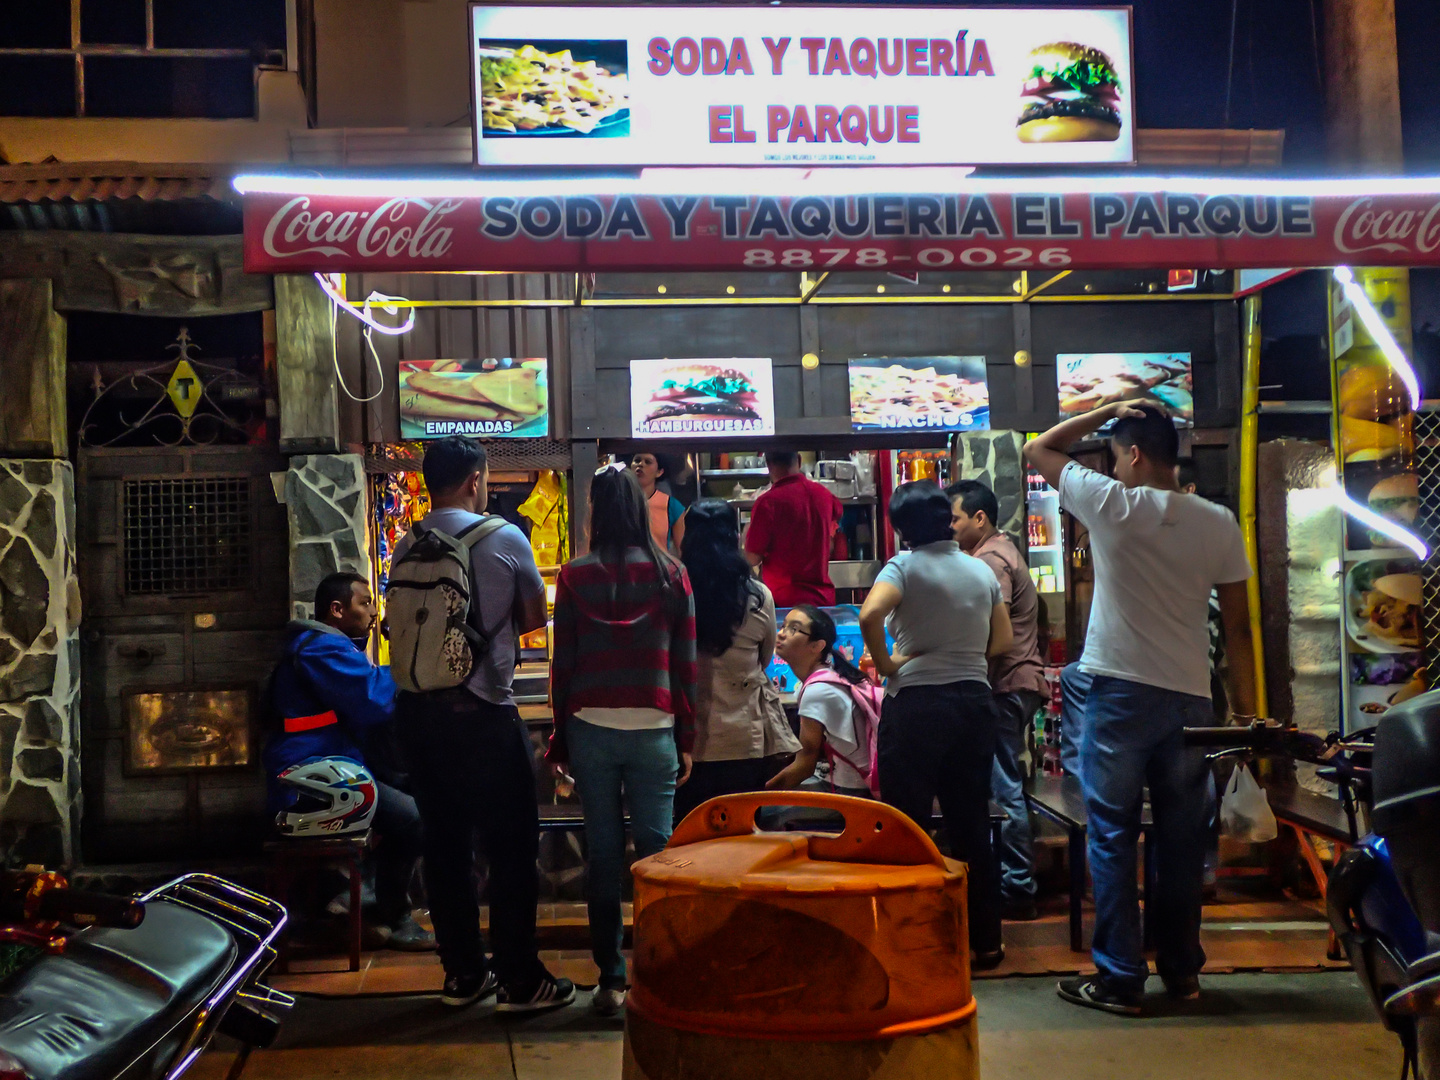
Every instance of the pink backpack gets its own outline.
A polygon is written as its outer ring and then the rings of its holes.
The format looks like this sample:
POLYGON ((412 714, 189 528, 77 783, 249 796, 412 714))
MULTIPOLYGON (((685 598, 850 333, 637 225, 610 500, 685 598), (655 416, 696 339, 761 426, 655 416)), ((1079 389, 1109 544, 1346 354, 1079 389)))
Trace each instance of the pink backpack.
POLYGON ((852 702, 858 744, 869 748, 869 764, 865 767, 837 753, 826 739, 825 751, 833 772, 835 758, 839 757, 858 772, 865 781, 873 798, 880 798, 877 742, 884 692, 883 688, 868 679, 863 684, 855 684, 844 678, 831 668, 822 666, 810 674, 801 686, 797 701, 811 683, 825 683, 839 687, 847 691, 852 702))

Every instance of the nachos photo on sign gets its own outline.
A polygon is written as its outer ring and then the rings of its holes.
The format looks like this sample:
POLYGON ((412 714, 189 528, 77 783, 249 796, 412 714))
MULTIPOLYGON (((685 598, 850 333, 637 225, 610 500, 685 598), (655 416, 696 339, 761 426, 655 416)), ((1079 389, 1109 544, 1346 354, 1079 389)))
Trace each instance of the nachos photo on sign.
POLYGON ((937 356, 931 357, 851 359, 849 366, 850 410, 853 430, 893 430, 922 429, 960 431, 986 430, 989 425, 989 406, 984 357, 937 356))
POLYGON ((481 438, 540 437, 548 436, 548 392, 546 359, 506 359, 412 361, 401 364, 399 382, 399 409, 402 439, 436 438, 457 434, 481 438))
POLYGON ((479 56, 482 138, 525 136, 581 136, 614 137, 629 135, 629 88, 627 76, 628 45, 625 40, 520 42, 480 40, 476 43, 479 56))

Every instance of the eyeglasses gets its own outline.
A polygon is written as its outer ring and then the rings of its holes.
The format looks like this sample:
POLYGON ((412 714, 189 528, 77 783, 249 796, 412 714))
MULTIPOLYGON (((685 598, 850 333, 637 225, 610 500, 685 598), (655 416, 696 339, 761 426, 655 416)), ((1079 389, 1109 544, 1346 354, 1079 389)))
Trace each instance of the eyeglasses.
POLYGON ((784 623, 777 630, 777 635, 782 634, 797 634, 813 639, 814 635, 810 632, 802 629, 792 624, 784 623))

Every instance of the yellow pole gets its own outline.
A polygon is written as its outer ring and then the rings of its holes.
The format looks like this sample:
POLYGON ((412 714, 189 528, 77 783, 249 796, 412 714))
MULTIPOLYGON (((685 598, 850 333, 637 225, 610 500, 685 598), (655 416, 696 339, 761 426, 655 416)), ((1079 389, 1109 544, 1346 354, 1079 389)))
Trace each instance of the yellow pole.
POLYGON ((1266 686, 1261 611, 1257 525, 1258 419, 1261 338, 1260 315, 1261 301, 1258 292, 1243 301, 1243 321, 1244 343, 1242 412, 1240 434, 1240 457, 1239 500, 1240 522, 1247 555, 1256 572, 1247 581, 1248 606, 1252 641, 1257 714, 1264 717, 1269 715, 1266 686))

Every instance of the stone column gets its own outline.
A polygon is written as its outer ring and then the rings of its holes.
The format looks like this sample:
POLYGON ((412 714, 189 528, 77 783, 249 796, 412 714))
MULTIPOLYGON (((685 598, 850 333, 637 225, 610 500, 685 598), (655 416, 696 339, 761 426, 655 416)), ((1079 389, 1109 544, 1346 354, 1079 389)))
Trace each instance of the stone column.
POLYGON ((53 867, 73 862, 80 816, 79 739, 79 651, 80 595, 76 567, 73 474, 69 461, 0 459, 0 850, 11 863, 41 863, 53 867))
POLYGON ((996 493, 999 513, 998 528, 1013 539, 1023 554, 1027 549, 1026 506, 1023 462, 1021 458, 1022 436, 1016 431, 996 430, 959 435, 954 455, 954 479, 977 480, 996 493))
POLYGON ((367 497, 363 459, 357 454, 297 456, 291 459, 285 482, 285 498, 289 521, 291 600, 291 618, 311 618, 315 588, 326 575, 343 569, 370 578, 372 571, 368 539, 367 497))

